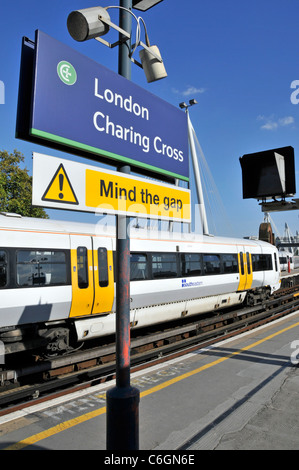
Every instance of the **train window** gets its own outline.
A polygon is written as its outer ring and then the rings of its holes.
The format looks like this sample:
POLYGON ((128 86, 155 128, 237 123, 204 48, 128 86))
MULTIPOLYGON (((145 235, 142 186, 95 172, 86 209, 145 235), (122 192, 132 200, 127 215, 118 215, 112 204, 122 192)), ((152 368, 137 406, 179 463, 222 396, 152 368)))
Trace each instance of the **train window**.
POLYGON ((277 257, 276 253, 274 253, 274 257, 275 267, 275 271, 278 271, 278 268, 277 257))
POLYGON ((6 251, 2 250, 0 250, 0 288, 3 287, 5 287, 7 283, 7 255, 6 251))
POLYGON ((188 253, 185 253, 181 254, 181 264, 182 276, 196 276, 201 275, 201 267, 202 269, 201 262, 201 255, 198 253, 194 253, 186 254, 188 253))
POLYGON ((243 252, 238 253, 240 254, 240 263, 241 275, 244 275, 245 274, 244 267, 244 263, 243 252))
POLYGON ((246 253, 247 261, 247 271, 250 276, 251 273, 251 269, 250 256, 249 252, 246 253))
POLYGON ((257 263, 256 259, 258 255, 254 254, 252 254, 252 268, 253 272, 258 270, 256 268, 256 263, 257 263))
POLYGON ((257 271, 258 269, 257 270, 258 262, 258 256, 260 256, 256 254, 252 254, 252 267, 253 271, 257 271))
POLYGON ((66 254, 62 251, 38 250, 17 250, 17 284, 20 286, 38 286, 59 285, 67 283, 67 271, 66 254))
POLYGON ((271 270, 273 269, 272 264, 272 258, 270 254, 254 254, 252 255, 253 265, 253 271, 262 271, 271 270))
POLYGON ((237 254, 223 254, 222 257, 223 267, 224 273, 238 273, 238 258, 237 254))
POLYGON ((145 254, 135 253, 131 253, 130 258, 130 279, 131 281, 138 280, 143 280, 148 279, 147 261, 147 257, 145 254))
POLYGON ((272 260, 272 256, 270 254, 268 255, 259 255, 262 256, 262 261, 264 265, 264 270, 272 270, 273 268, 272 260))
POLYGON ((161 278, 166 278, 177 277, 177 259, 175 253, 158 253, 152 255, 152 274, 154 279, 161 278))
POLYGON ((216 254, 203 254, 203 258, 204 270, 205 275, 211 275, 220 274, 221 270, 220 255, 216 254))
POLYGON ((108 275, 108 268, 107 249, 105 248, 99 248, 98 251, 98 264, 99 282, 99 286, 102 287, 107 287, 109 282, 108 275))
POLYGON ((78 247, 77 250, 77 259, 78 281, 78 286, 80 289, 84 289, 88 287, 89 283, 88 278, 88 265, 87 248, 85 247, 78 247))

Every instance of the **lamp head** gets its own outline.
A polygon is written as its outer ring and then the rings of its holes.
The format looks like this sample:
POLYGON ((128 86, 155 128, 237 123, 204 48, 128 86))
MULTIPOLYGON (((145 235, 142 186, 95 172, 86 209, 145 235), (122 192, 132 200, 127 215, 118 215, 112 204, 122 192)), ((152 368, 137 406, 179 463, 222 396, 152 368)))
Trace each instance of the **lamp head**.
POLYGON ((144 72, 146 76, 148 83, 159 80, 168 76, 164 66, 163 62, 161 62, 150 52, 153 51, 158 57, 162 58, 160 52, 157 46, 153 45, 148 47, 147 49, 142 49, 139 53, 140 58, 144 72))
POLYGON ((106 34, 109 30, 109 26, 101 21, 98 16, 101 16, 110 21, 110 17, 106 9, 101 7, 92 7, 84 9, 73 11, 69 14, 67 21, 67 27, 70 35, 77 41, 83 41, 101 36, 106 34))
POLYGON ((179 103, 180 108, 183 109, 188 108, 188 105, 184 102, 180 102, 182 103, 179 103))
POLYGON ((162 1, 163 0, 133 0, 133 8, 142 11, 146 11, 156 5, 162 1))

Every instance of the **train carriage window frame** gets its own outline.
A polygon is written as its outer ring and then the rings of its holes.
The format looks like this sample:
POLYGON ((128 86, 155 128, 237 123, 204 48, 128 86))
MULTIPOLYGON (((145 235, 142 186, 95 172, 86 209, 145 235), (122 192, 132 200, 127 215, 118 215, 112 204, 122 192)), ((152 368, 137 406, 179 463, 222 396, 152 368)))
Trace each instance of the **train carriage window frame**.
POLYGON ((271 254, 264 253, 260 254, 252 254, 252 262, 253 272, 264 271, 268 271, 273 270, 273 265, 272 258, 271 254))
POLYGON ((88 259, 88 251, 87 247, 83 246, 79 246, 78 245, 76 255, 77 253, 77 277, 78 285, 79 289, 84 289, 88 288, 89 284, 89 280, 88 259))
POLYGON ((130 255, 130 281, 148 280, 149 278, 149 269, 148 256, 146 253, 136 252, 131 252, 130 255))
POLYGON ((248 252, 246 252, 247 267, 247 271, 248 275, 251 275, 251 268, 250 257, 250 253, 248 252))
POLYGON ((214 275, 218 275, 222 274, 221 265, 221 258, 220 254, 208 253, 203 253, 203 268, 204 274, 205 276, 214 275))
POLYGON ((191 277, 202 276, 203 271, 203 267, 202 254, 200 253, 181 253, 180 259, 181 267, 181 273, 183 277, 191 277))
POLYGON ((278 265, 277 256, 275 252, 274 255, 274 259, 275 271, 278 272, 278 265))
POLYGON ((109 283, 108 264, 108 256, 107 249, 104 247, 99 247, 98 250, 98 276, 99 286, 102 287, 108 287, 109 283))
POLYGON ((239 273, 238 258, 238 254, 236 253, 223 253, 221 256, 222 259, 223 271, 224 274, 232 274, 239 273))
POLYGON ((151 254, 152 279, 156 280, 159 279, 166 279, 179 277, 179 273, 178 262, 177 254, 172 252, 168 253, 162 252, 157 252, 151 254))
POLYGON ((8 283, 8 254, 6 250, 0 249, 0 288, 4 288, 7 287, 8 283))
POLYGON ((15 261, 16 259, 16 283, 18 287, 26 288, 37 287, 50 287, 70 284, 68 272, 69 258, 65 250, 38 248, 21 248, 16 250, 15 261))
POLYGON ((240 258, 240 272, 243 277, 245 274, 245 269, 244 262, 243 253, 241 250, 239 254, 240 258))

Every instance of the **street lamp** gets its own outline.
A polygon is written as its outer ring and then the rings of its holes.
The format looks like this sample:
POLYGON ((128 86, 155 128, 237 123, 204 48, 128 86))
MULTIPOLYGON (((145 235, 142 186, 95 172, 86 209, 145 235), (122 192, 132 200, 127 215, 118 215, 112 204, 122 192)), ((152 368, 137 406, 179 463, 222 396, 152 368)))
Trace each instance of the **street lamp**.
MULTIPOLYGON (((137 17, 131 10, 120 6, 111 6, 107 7, 93 7, 74 11, 69 14, 67 21, 67 27, 70 34, 76 41, 83 41, 91 39, 95 39, 105 45, 111 48, 122 44, 123 39, 130 41, 129 56, 130 60, 143 69, 147 79, 148 83, 167 77, 166 70, 159 50, 156 45, 151 46, 149 40, 145 23, 141 17, 137 17), (134 17, 137 22, 136 39, 136 43, 131 46, 131 33, 111 22, 107 9, 117 8, 125 11, 134 17), (110 28, 117 30, 122 36, 122 40, 111 44, 100 37, 109 32, 110 28), (143 47, 139 54, 141 63, 133 59, 133 54, 139 45, 143 47), (145 30, 146 45, 140 40, 141 32, 140 22, 142 22, 145 30)), ((137 5, 141 4, 142 8, 147 9, 153 6, 156 2, 144 0, 135 4, 137 5)))
POLYGON ((133 8, 142 11, 146 11, 159 3, 164 0, 133 0, 133 8))
POLYGON ((189 105, 188 105, 184 102, 179 103, 179 107, 182 109, 186 109, 186 111, 187 111, 189 107, 199 103, 196 101, 198 100, 192 99, 190 100, 189 101, 189 105))

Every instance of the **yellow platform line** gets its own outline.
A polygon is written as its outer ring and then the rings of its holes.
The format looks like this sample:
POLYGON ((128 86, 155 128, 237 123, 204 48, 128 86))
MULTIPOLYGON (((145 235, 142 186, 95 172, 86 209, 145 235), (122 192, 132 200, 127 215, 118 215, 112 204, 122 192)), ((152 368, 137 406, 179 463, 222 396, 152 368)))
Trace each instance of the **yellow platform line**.
MULTIPOLYGON (((172 385, 219 364, 235 356, 242 354, 242 352, 247 351, 277 336, 298 326, 299 326, 299 322, 296 323, 251 344, 241 349, 210 363, 176 377, 142 392, 140 395, 141 398, 164 389, 172 385)), ((27 438, 8 447, 2 450, 20 450, 26 447, 37 443, 38 442, 68 429, 82 423, 106 413, 106 406, 99 409, 88 413, 87 413, 76 418, 71 419, 53 427, 27 438)))

